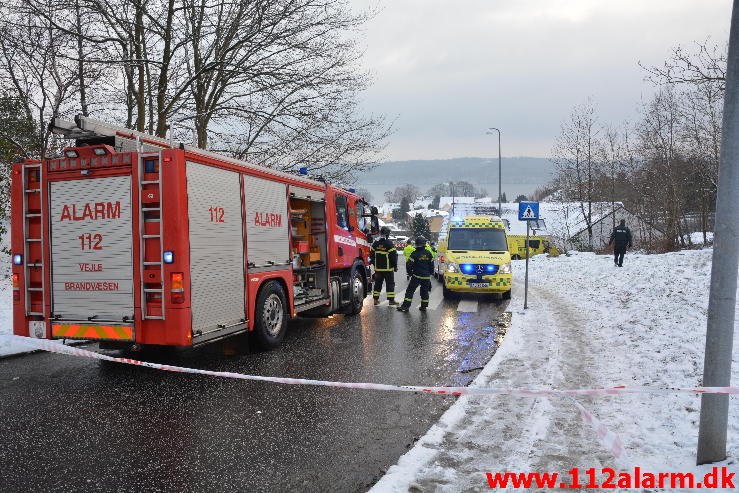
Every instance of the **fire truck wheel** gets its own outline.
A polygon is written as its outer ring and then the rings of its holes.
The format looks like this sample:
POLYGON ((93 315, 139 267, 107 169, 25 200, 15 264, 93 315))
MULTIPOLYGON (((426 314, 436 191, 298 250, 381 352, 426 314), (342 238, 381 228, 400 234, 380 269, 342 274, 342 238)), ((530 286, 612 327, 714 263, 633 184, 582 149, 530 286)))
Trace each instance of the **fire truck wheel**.
POLYGON ((511 298, 511 290, 509 290, 507 291, 502 293, 501 298, 504 300, 510 300, 511 298))
POLYGON ((362 276, 358 269, 354 269, 351 275, 350 282, 351 294, 350 303, 346 310, 346 313, 352 315, 358 314, 361 310, 363 305, 365 295, 364 288, 364 284, 362 281, 362 276))
POLYGON ((286 306, 287 306, 285 294, 281 285, 275 281, 269 281, 262 287, 257 298, 255 314, 255 323, 254 334, 255 342, 260 346, 266 349, 274 348, 278 346, 285 334, 287 325, 286 306))

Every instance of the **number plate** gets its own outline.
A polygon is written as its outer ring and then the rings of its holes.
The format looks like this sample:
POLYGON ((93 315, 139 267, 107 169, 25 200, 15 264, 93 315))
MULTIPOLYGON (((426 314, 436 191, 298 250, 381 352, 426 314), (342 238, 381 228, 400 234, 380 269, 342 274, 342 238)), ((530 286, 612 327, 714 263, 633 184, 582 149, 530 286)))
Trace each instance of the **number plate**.
POLYGON ((489 287, 489 283, 471 282, 469 284, 471 288, 487 288, 489 287))

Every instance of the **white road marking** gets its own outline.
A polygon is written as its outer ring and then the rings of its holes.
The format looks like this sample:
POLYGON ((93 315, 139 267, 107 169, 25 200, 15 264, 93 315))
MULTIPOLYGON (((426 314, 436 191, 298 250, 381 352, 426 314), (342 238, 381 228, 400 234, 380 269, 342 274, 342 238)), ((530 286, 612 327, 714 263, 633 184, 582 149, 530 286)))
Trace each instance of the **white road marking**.
POLYGON ((478 308, 478 300, 460 300, 458 304, 457 311, 462 312, 477 312, 478 308))
POLYGON ((435 283, 429 297, 430 298, 428 308, 430 310, 435 310, 441 303, 443 299, 443 296, 441 292, 441 286, 433 280, 431 282, 435 283))

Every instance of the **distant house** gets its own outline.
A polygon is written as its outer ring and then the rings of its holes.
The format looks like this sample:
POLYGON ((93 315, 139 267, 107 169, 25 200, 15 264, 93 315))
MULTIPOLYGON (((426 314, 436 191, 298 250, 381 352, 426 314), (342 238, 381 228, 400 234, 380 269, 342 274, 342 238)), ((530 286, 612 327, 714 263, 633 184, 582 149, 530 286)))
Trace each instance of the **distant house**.
POLYGON ((411 210, 420 209, 427 209, 433 200, 433 197, 425 196, 417 198, 412 204, 411 202, 410 206, 411 210))
POLYGON ((439 209, 451 212, 453 204, 474 204, 476 201, 475 197, 470 197, 460 196, 454 197, 448 196, 450 197, 440 197, 439 209))
POLYGON ((400 205, 399 203, 390 203, 388 202, 378 206, 378 210, 379 218, 385 221, 392 221, 392 210, 399 209, 400 205))
POLYGON ((418 210, 413 210, 406 213, 411 221, 417 214, 421 214, 428 222, 430 231, 435 234, 439 233, 443 219, 450 214, 446 211, 434 209, 422 209, 418 210))

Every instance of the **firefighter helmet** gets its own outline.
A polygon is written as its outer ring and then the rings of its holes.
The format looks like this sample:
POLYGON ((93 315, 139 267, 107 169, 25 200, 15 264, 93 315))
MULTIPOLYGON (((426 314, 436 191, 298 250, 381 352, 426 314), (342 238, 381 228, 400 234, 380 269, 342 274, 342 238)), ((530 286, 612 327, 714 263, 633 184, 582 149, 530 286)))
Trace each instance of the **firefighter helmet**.
POLYGON ((420 236, 415 239, 415 247, 417 248, 421 248, 425 247, 427 240, 422 236, 420 236))
POLYGON ((384 226, 380 228, 380 235, 383 236, 387 238, 390 234, 390 229, 386 226, 384 226))

